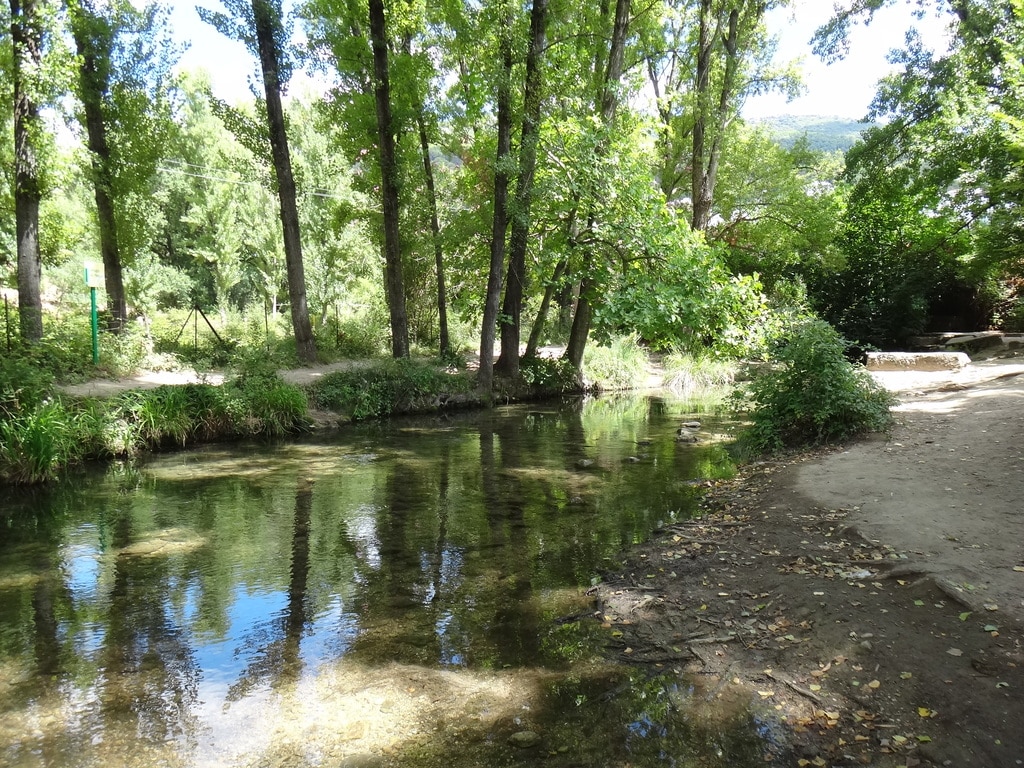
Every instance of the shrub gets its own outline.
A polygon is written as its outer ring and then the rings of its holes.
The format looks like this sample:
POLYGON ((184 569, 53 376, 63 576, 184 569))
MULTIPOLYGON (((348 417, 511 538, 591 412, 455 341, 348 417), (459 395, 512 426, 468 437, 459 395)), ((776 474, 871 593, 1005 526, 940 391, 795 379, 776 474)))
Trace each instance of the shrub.
POLYGON ((876 383, 862 366, 851 363, 844 355, 848 342, 826 322, 819 320, 799 322, 779 340, 771 365, 756 374, 745 392, 740 394, 736 402, 737 407, 748 411, 753 423, 741 441, 755 453, 773 453, 785 448, 796 448, 845 440, 865 432, 885 429, 891 422, 890 408, 895 402, 893 396, 876 383))
POLYGON ((571 362, 564 358, 536 357, 522 360, 520 366, 520 377, 525 384, 533 389, 545 392, 556 393, 579 391, 582 387, 582 383, 571 362))
POLYGON ((421 400, 429 396, 443 397, 448 394, 465 392, 470 389, 467 378, 448 373, 431 365, 408 360, 392 360, 372 367, 333 372, 320 379, 310 390, 313 401, 318 407, 348 414, 353 420, 384 416, 401 411, 415 410, 421 400))
POLYGON ((0 477, 8 478, 11 482, 27 484, 37 483, 50 479, 68 464, 81 458, 81 444, 72 416, 59 400, 51 400, 0 421, 0 477))
POLYGON ((615 338, 607 345, 588 345, 585 350, 583 368, 587 376, 599 389, 608 391, 632 389, 642 387, 646 381, 648 370, 648 355, 646 349, 640 346, 638 337, 634 335, 615 338))

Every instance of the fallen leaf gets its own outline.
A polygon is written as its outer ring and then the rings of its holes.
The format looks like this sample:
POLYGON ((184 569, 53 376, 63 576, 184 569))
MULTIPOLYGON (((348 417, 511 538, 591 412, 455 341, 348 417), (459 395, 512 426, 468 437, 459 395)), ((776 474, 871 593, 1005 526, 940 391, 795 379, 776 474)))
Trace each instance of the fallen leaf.
POLYGON ((987 611, 998 611, 1000 607, 996 604, 990 603, 989 604, 985 604, 984 606, 987 611))
POLYGON ((810 683, 809 688, 812 692, 816 692, 821 690, 822 686, 818 684, 811 684, 810 683))
POLYGON ((920 717, 926 718, 935 717, 936 711, 932 710, 927 707, 919 707, 917 711, 920 717))
POLYGON ((931 737, 924 735, 919 735, 916 737, 919 743, 928 743, 932 741, 931 737))
POLYGON ((959 619, 961 622, 965 622, 972 614, 972 612, 968 611, 959 614, 959 619))
POLYGON ((904 744, 907 740, 907 738, 901 735, 896 734, 892 736, 892 740, 895 744, 900 745, 904 744))
POLYGON ((768 698, 774 696, 774 691, 768 690, 770 691, 758 691, 759 695, 764 698, 768 698))
POLYGON ((987 624, 989 625, 985 625, 984 630, 986 632, 994 632, 998 630, 998 626, 991 624, 987 624))
POLYGON ((962 655, 962 650, 957 648, 951 648, 946 651, 947 654, 958 657, 962 655))
POLYGON ((1024 572, 1024 566, 1014 566, 1012 571, 1019 572, 1024 572))
POLYGON ((867 684, 867 687, 871 689, 878 689, 881 685, 880 681, 876 679, 877 680, 873 680, 867 684))
POLYGON ((1006 682, 1001 682, 1003 681, 996 683, 996 688, 1008 688, 1009 686, 1010 685, 1006 682))
POLYGON ((914 605, 917 606, 924 606, 925 602, 919 599, 914 601, 914 605))
POLYGON ((905 680, 907 679, 911 679, 913 675, 909 672, 903 672, 900 674, 900 678, 905 680))

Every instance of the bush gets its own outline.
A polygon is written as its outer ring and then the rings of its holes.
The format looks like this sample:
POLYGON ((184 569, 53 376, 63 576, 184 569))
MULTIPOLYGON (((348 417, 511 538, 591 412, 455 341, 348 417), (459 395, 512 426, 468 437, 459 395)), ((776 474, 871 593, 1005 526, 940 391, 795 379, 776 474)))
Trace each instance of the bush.
POLYGON ((20 412, 12 417, 0 420, 0 476, 16 483, 31 484, 50 479, 68 464, 81 458, 81 445, 73 416, 60 401, 52 400, 20 412))
POLYGON ((638 337, 634 335, 615 338, 607 345, 588 345, 585 349, 583 368, 588 378, 593 381, 600 390, 609 391, 623 390, 640 388, 645 384, 648 371, 648 355, 646 349, 640 346, 638 337))
POLYGON ((569 360, 562 357, 557 358, 543 357, 535 357, 522 360, 520 366, 520 377, 527 386, 539 391, 547 393, 578 392, 583 386, 579 376, 569 360))
POLYGON ((385 416, 402 411, 416 410, 420 401, 428 397, 440 397, 469 391, 469 381, 465 377, 450 374, 431 365, 408 360, 392 360, 372 367, 333 372, 320 379, 310 390, 313 403, 320 408, 345 413, 355 420, 385 416))
POLYGON ((785 448, 796 448, 845 440, 865 432, 883 430, 891 424, 890 408, 895 402, 894 397, 875 382, 863 367, 849 362, 844 355, 848 343, 825 321, 811 320, 798 323, 778 343, 772 364, 755 376, 745 393, 740 393, 736 403, 738 409, 748 410, 753 423, 741 441, 755 453, 773 453, 785 448))

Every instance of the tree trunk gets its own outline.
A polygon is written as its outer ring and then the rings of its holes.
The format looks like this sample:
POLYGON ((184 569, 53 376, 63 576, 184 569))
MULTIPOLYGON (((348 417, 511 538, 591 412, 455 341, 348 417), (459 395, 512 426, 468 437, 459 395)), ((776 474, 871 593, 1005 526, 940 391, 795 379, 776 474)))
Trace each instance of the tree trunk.
MULTIPOLYGON (((697 66, 695 83, 696 99, 691 166, 692 172, 691 198, 692 202, 691 228, 696 231, 703 231, 708 228, 712 216, 714 195, 722 149, 722 140, 729 123, 739 67, 739 34, 740 12, 736 7, 730 11, 726 31, 721 40, 725 57, 723 78, 717 101, 713 103, 710 91, 713 46, 718 35, 718 28, 712 33, 711 0, 701 0, 697 66)), ((754 5, 755 20, 764 14, 763 5, 754 5)))
MULTIPOLYGON (((582 281, 571 328, 565 356, 577 372, 582 371, 582 361, 592 319, 592 304, 590 300, 590 295, 595 283, 592 278, 588 277, 582 281)), ((589 268, 589 260, 584 269, 589 268)))
POLYGON ((399 222, 399 198, 395 144, 392 121, 386 26, 383 0, 369 0, 369 25, 374 67, 374 87, 382 184, 381 188, 383 216, 385 271, 385 292, 390 314, 393 358, 409 357, 409 334, 402 269, 399 222))
POLYGON ((509 261, 502 312, 506 319, 501 328, 501 353, 496 367, 512 379, 519 373, 519 345, 521 333, 521 316, 526 274, 526 259, 538 144, 540 136, 542 89, 541 59, 546 43, 546 27, 548 0, 534 0, 532 5, 530 46, 526 63, 526 78, 524 94, 524 114, 521 134, 519 168, 511 226, 509 261))
POLYGON ((36 137, 43 128, 39 119, 39 106, 32 97, 32 89, 27 81, 40 67, 43 55, 43 30, 35 0, 10 0, 10 35, 13 42, 14 81, 14 216, 17 235, 17 311, 22 341, 28 344, 36 344, 43 339, 43 306, 40 285, 42 281, 42 262, 39 255, 39 202, 42 197, 39 187, 39 161, 36 137))
POLYGON ((291 315, 298 357, 304 363, 313 363, 318 358, 309 316, 296 194, 281 100, 280 55, 275 38, 275 20, 266 0, 252 0, 256 37, 265 91, 268 129, 277 184, 284 243, 291 315))
POLYGON ((423 106, 421 103, 418 118, 418 127, 431 219, 431 229, 434 248, 439 332, 439 357, 444 358, 450 353, 450 343, 447 316, 446 291, 443 254, 440 236, 440 230, 436 192, 426 124, 423 115, 423 106))
POLYGON ((41 294, 41 263, 39 241, 39 206, 41 197, 38 158, 35 137, 41 129, 38 106, 32 98, 26 79, 39 70, 42 56, 42 28, 35 0, 10 0, 13 49, 14 130, 15 134, 15 216, 16 220, 18 304, 21 340, 30 345, 41 341, 43 334, 41 294))
POLYGON ((109 147, 103 101, 110 88, 111 43, 105 21, 83 5, 78 10, 72 24, 73 34, 80 59, 79 82, 91 160, 94 194, 97 207, 101 257, 103 262, 110 330, 115 334, 123 331, 127 321, 127 308, 118 238, 114 197, 112 186, 111 152, 109 147))
POLYGON ((495 330, 501 293, 502 269, 504 265, 505 243, 508 226, 507 202, 509 181, 507 166, 511 148, 511 79, 513 63, 510 22, 508 18, 509 23, 503 24, 500 51, 502 66, 497 97, 497 147, 495 167, 494 198, 489 274, 482 322, 478 377, 478 388, 487 398, 492 393, 494 367, 493 354, 495 330))

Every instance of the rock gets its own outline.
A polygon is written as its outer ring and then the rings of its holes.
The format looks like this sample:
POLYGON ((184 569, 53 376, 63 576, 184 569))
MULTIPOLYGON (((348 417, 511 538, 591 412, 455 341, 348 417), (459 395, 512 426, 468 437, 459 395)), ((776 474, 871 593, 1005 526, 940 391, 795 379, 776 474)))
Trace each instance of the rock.
POLYGON ((338 764, 338 768, 376 768, 384 764, 381 758, 371 754, 355 754, 345 758, 338 764))
POLYGON ((525 730, 512 734, 508 739, 508 743, 513 746, 522 749, 527 749, 535 747, 540 743, 541 739, 538 733, 529 730, 525 730))
POLYGON ((689 433, 680 432, 675 439, 676 439, 676 442, 685 443, 697 443, 698 439, 696 435, 689 433))
POLYGON ((627 456, 624 461, 627 463, 639 463, 640 461, 641 460, 637 457, 633 456, 627 456))
POLYGON ((698 429, 702 426, 700 421, 687 421, 681 423, 679 427, 686 429, 698 429))
POLYGON ((922 352, 918 353, 902 352, 868 352, 866 356, 866 369, 877 371, 959 371, 970 363, 970 358, 964 352, 922 352))
POLYGON ((581 459, 576 462, 576 467, 582 469, 588 468, 593 466, 595 462, 589 459, 581 459))
POLYGON ((974 354, 991 349, 1001 348, 1004 343, 1002 334, 998 332, 978 332, 980 333, 962 334, 946 340, 944 346, 946 350, 964 351, 974 354))

